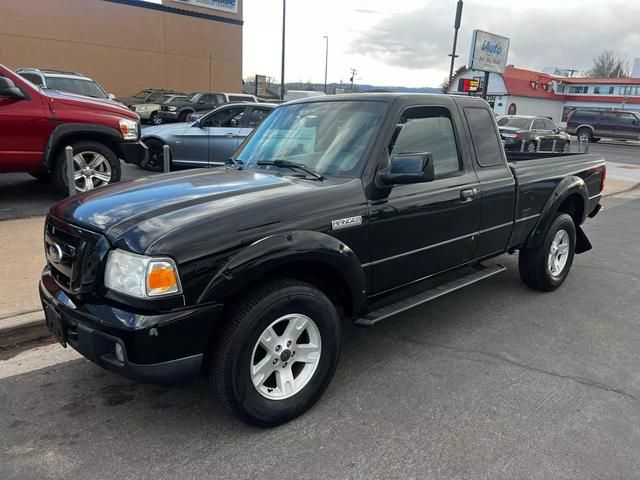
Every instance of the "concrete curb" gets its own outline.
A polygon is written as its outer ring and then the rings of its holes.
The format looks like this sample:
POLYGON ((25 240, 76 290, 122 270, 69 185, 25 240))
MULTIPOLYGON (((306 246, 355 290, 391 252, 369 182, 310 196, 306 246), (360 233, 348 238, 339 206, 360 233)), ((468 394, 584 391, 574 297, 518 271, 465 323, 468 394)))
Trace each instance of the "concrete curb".
POLYGON ((0 321, 0 348, 9 347, 51 336, 46 324, 42 310, 36 311, 28 312, 5 318, 0 321))

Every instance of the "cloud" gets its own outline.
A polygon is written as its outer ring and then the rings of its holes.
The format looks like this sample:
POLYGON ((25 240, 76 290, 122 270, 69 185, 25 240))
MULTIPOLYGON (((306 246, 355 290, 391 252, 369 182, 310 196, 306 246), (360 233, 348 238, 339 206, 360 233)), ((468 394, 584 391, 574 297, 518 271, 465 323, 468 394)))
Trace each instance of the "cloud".
MULTIPOLYGON (((637 29, 637 20, 640 16, 640 2, 608 1, 585 5, 584 2, 546 2, 524 7, 521 2, 498 0, 488 4, 465 3, 463 18, 458 47, 458 66, 467 63, 472 30, 476 28, 491 31, 511 38, 509 62, 524 68, 542 69, 546 66, 574 67, 587 69, 591 66, 593 57, 605 50, 619 50, 631 60, 636 56, 640 56, 640 34, 637 29)), ((363 32, 353 41, 352 50, 389 66, 418 70, 434 70, 447 71, 453 36, 453 18, 455 14, 455 2, 445 2, 441 0, 429 0, 424 7, 384 19, 370 29, 363 32)))

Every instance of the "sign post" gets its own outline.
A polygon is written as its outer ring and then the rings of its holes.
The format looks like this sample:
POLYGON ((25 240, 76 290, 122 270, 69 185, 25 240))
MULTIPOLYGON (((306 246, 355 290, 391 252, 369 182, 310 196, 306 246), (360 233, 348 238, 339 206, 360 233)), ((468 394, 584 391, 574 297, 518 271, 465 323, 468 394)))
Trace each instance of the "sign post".
POLYGON ((487 96, 490 73, 495 73, 502 74, 506 67, 510 42, 509 38, 504 37, 480 30, 474 30, 472 39, 469 66, 470 69, 484 72, 484 79, 482 91, 482 98, 486 100, 487 96))

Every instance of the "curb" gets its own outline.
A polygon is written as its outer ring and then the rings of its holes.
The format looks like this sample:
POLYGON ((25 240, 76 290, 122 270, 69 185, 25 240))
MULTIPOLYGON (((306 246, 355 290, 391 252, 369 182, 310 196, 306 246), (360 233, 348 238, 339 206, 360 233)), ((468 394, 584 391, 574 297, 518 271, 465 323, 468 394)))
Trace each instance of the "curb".
POLYGON ((39 310, 20 314, 0 320, 0 348, 5 348, 36 340, 50 336, 42 311, 39 310))

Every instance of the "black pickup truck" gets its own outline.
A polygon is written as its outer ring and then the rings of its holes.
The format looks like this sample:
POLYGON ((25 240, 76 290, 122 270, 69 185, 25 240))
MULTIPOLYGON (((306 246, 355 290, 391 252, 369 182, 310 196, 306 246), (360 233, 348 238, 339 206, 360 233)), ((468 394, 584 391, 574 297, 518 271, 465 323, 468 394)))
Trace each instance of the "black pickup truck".
POLYGON ((238 149, 228 167, 163 174, 148 180, 129 182, 72 197, 53 206, 45 224, 46 263, 39 289, 48 324, 64 346, 70 345, 92 361, 114 372, 146 382, 173 383, 190 379, 205 371, 224 406, 248 423, 264 426, 281 424, 303 413, 321 396, 333 376, 339 356, 341 319, 347 318, 362 326, 371 326, 398 313, 504 271, 489 259, 518 250, 521 279, 532 288, 549 292, 560 286, 568 275, 574 255, 592 248, 580 225, 598 213, 606 174, 604 159, 595 155, 523 153, 505 155, 493 114, 486 102, 474 98, 432 95, 365 94, 307 99, 279 106, 238 149))

